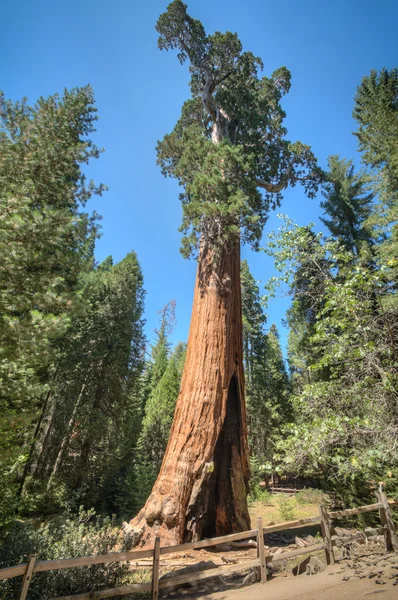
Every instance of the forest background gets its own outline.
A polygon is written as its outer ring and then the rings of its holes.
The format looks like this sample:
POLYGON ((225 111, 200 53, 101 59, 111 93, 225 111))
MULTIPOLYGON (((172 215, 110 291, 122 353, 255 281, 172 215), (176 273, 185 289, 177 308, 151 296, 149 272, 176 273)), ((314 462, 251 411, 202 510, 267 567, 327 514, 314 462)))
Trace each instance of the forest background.
MULTIPOLYGON (((175 122, 187 79, 157 51, 153 25, 164 6, 143 7, 119 3, 115 13, 107 3, 78 6, 75 13, 41 3, 37 12, 27 3, 17 16, 7 4, 9 57, 2 104, 1 167, 5 260, 2 265, 1 448, 2 463, 0 511, 3 537, 8 541, 7 561, 16 562, 31 548, 46 554, 68 554, 67 540, 88 544, 84 523, 92 520, 92 512, 130 518, 144 503, 158 470, 167 441, 184 360, 195 264, 180 257, 178 186, 161 178, 155 155, 156 140, 175 122), (98 219, 91 211, 102 213, 102 237, 98 239, 98 219), (50 525, 37 528, 38 523, 51 517, 50 525), (88 513, 74 521, 82 506, 88 513), (16 101, 28 95, 28 106, 16 101), (104 155, 94 144, 107 147, 104 155)), ((266 252, 243 251, 242 276, 246 384, 254 497, 259 477, 276 470, 311 477, 317 485, 335 489, 343 502, 360 502, 376 479, 389 478, 391 490, 397 488, 397 377, 396 232, 397 160, 396 156, 397 74, 392 61, 396 44, 392 27, 394 11, 392 3, 374 14, 370 3, 283 3, 271 20, 283 25, 269 27, 270 6, 253 2, 253 15, 243 19, 237 3, 211 12, 205 3, 191 3, 190 11, 205 22, 208 28, 238 30, 244 44, 263 58, 265 75, 285 63, 292 72, 292 90, 283 100, 289 137, 308 140, 326 174, 320 195, 308 201, 298 187, 285 193, 281 211, 291 217, 282 222, 272 212, 265 228, 266 252), (358 138, 351 133, 370 126, 370 133, 358 138), (293 297, 285 330, 280 324, 293 297), (266 306, 264 293, 272 297, 266 306), (361 171, 361 158, 368 170, 361 171)), ((111 527, 106 524, 99 534, 106 548, 112 545, 111 527)))
MULTIPOLYGON (((186 339, 191 313, 196 264, 183 259, 179 253, 181 208, 177 199, 180 191, 177 181, 165 180, 156 164, 156 141, 169 131, 179 117, 180 107, 189 94, 187 69, 178 69, 168 54, 159 52, 154 24, 167 3, 156 0, 146 3, 118 0, 114 5, 106 0, 60 3, 43 0, 34 6, 27 0, 16 6, 11 2, 3 3, 3 23, 7 24, 0 41, 1 54, 7 58, 2 67, 2 88, 8 97, 17 100, 27 96, 32 104, 38 97, 91 83, 100 117, 94 140, 107 151, 89 166, 90 177, 107 185, 109 191, 92 205, 102 217, 102 236, 96 243, 96 259, 102 262, 110 253, 117 262, 133 248, 137 253, 145 276, 146 302, 146 334, 150 339, 157 324, 157 311, 172 298, 178 303, 178 318, 171 337, 173 343, 186 339), (159 247, 168 270, 158 268, 159 247)), ((224 1, 194 0, 188 4, 190 11, 206 25, 207 30, 237 31, 244 46, 263 59, 266 74, 285 64, 292 74, 292 90, 283 100, 289 138, 304 140, 312 146, 321 166, 325 168, 329 154, 340 154, 359 163, 352 110, 356 86, 371 69, 394 68, 397 51, 395 24, 398 10, 393 0, 382 0, 376 8, 372 0, 283 0, 279 2, 249 0, 245 11, 238 0, 224 1)), ((319 229, 320 202, 307 199, 298 187, 286 190, 281 210, 301 226, 314 221, 319 229)), ((273 262, 262 254, 258 256, 247 247, 242 249, 256 280, 265 281, 273 274, 273 262)), ((287 333, 280 324, 289 302, 282 296, 269 307, 270 321, 276 323, 285 347, 287 333)), ((264 234, 280 226, 275 214, 271 212, 264 234)))

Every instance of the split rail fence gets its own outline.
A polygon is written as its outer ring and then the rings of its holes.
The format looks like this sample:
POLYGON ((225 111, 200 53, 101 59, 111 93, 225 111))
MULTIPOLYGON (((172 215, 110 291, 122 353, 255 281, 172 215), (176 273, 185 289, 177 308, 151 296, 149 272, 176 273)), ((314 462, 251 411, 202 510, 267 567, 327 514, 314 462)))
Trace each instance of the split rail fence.
POLYGON ((159 538, 155 539, 154 548, 121 553, 114 553, 85 557, 43 561, 37 561, 35 556, 29 556, 28 562, 15 566, 0 569, 0 580, 23 576, 20 600, 26 600, 30 584, 34 573, 114 562, 122 562, 145 558, 153 558, 151 582, 131 584, 105 590, 59 597, 52 600, 88 600, 92 598, 101 599, 131 594, 135 592, 151 592, 151 600, 158 600, 159 590, 164 588, 249 569, 255 567, 259 568, 261 584, 267 582, 266 568, 268 564, 302 555, 324 550, 327 564, 334 564, 335 560, 331 530, 331 521, 373 511, 379 511, 385 539, 387 551, 398 551, 398 539, 389 506, 398 505, 398 500, 388 500, 383 491, 377 491, 377 503, 352 509, 328 512, 324 506, 320 506, 318 515, 266 527, 262 527, 262 519, 258 519, 256 529, 232 534, 173 546, 161 547, 159 538), (223 566, 202 571, 159 579, 159 568, 160 556, 185 551, 191 549, 207 548, 222 544, 256 537, 257 543, 257 558, 242 563, 223 566), (275 555, 265 555, 264 534, 303 527, 314 524, 320 524, 323 542, 275 555))

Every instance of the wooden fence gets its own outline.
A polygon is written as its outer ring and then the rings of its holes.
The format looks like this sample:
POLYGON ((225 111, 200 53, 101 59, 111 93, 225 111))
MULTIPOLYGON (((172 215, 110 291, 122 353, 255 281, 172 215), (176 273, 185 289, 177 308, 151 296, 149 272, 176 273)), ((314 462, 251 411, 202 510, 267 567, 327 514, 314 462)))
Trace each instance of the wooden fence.
POLYGON ((256 529, 208 539, 173 546, 161 547, 159 538, 155 539, 154 548, 102 555, 45 561, 37 561, 35 556, 29 556, 28 562, 15 566, 0 569, 0 580, 23 576, 20 600, 26 600, 33 573, 113 562, 122 562, 145 558, 153 558, 151 583, 132 584, 95 592, 59 597, 52 600, 89 600, 94 597, 100 599, 107 598, 145 591, 151 592, 152 600, 158 600, 160 589, 225 574, 258 567, 260 572, 260 581, 264 584, 267 580, 266 567, 269 563, 293 558, 305 554, 310 554, 316 551, 325 550, 327 564, 334 564, 335 560, 331 532, 331 524, 333 520, 378 510, 383 528, 387 551, 398 551, 398 540, 391 514, 390 505, 398 505, 398 500, 388 500, 383 491, 377 491, 377 503, 352 509, 328 512, 324 506, 320 506, 318 515, 266 527, 262 527, 262 519, 258 519, 256 529), (159 562, 160 556, 192 549, 206 548, 227 543, 256 537, 257 543, 257 558, 243 563, 218 567, 199 572, 172 576, 164 579, 159 579, 159 562), (319 523, 321 527, 323 542, 277 555, 265 555, 264 534, 298 528, 319 523))

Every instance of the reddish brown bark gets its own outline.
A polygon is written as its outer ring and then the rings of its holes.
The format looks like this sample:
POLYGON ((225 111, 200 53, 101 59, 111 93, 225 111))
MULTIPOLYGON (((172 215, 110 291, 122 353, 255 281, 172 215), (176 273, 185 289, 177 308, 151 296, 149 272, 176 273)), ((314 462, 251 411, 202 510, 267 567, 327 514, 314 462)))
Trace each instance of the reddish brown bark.
POLYGON ((130 524, 141 532, 141 544, 150 543, 154 536, 160 536, 163 544, 174 544, 251 528, 246 499, 249 476, 249 469, 244 391, 240 273, 240 246, 238 240, 233 246, 223 250, 219 258, 214 262, 212 252, 205 244, 201 245, 185 366, 170 437, 159 475, 145 506, 130 524))

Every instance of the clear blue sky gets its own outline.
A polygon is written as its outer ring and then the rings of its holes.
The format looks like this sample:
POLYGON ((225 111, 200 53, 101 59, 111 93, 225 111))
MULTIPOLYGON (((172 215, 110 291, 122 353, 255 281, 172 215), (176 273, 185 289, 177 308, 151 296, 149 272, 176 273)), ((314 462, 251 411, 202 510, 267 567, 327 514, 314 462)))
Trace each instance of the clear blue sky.
MULTIPOLYGON (((179 254, 181 208, 179 203, 177 182, 163 178, 156 164, 155 143, 173 128, 183 102, 189 94, 187 66, 181 66, 173 53, 159 52, 154 27, 159 14, 166 9, 167 1, 108 0, 4 0, 1 4, 1 86, 7 96, 15 100, 27 96, 32 104, 38 97, 89 83, 93 86, 100 118, 95 141, 107 151, 89 169, 90 177, 109 186, 109 192, 90 203, 103 217, 101 239, 97 242, 96 257, 100 261, 111 254, 117 262, 133 249, 137 252, 145 277, 147 333, 150 338, 157 323, 157 311, 170 299, 177 300, 177 323, 172 341, 187 339, 196 265, 179 254)), ((370 70, 398 66, 398 2, 394 0, 201 0, 187 1, 191 15, 202 20, 208 32, 230 30, 239 34, 245 48, 263 58, 266 75, 284 64, 292 71, 292 89, 284 101, 290 139, 310 144, 324 167, 329 154, 336 153, 359 161, 352 131, 356 128, 351 116, 356 87, 370 70)), ((309 200, 297 189, 286 192, 281 210, 300 224, 319 220, 319 200, 309 200)), ((243 256, 248 259, 255 277, 263 281, 273 274, 269 258, 244 248, 243 256)), ((269 307, 269 323, 276 322, 279 327, 288 302, 280 298, 269 307)), ((266 232, 278 225, 275 215, 270 215, 266 232)))

